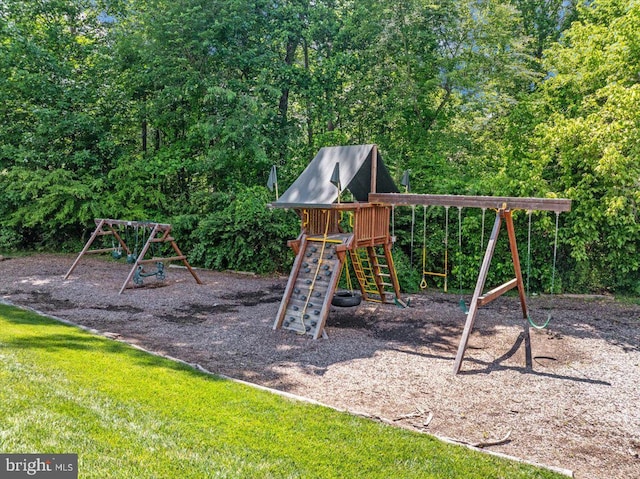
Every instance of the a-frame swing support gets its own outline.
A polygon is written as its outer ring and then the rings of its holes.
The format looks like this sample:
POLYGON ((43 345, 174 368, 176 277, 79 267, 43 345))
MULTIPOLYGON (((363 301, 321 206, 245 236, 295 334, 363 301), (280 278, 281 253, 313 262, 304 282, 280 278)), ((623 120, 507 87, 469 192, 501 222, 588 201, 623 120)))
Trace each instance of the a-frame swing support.
POLYGON ((96 228, 87 242, 64 277, 65 280, 69 277, 85 254, 105 253, 121 248, 125 250, 127 254, 131 254, 131 250, 118 231, 119 227, 151 228, 151 231, 144 244, 119 292, 121 295, 133 277, 139 266, 148 263, 175 261, 182 261, 197 283, 202 284, 195 271, 188 262, 186 257, 180 250, 175 240, 171 235, 172 225, 163 223, 133 221, 109 219, 95 219, 96 228), (156 257, 145 259, 146 254, 154 243, 169 243, 177 255, 169 257, 156 257), (111 248, 89 249, 94 241, 101 236, 113 236, 119 245, 111 248))
POLYGON ((531 365, 529 329, 527 320, 528 310, 512 215, 512 210, 519 209, 531 211, 536 210, 553 211, 557 213, 569 211, 571 206, 571 199, 542 198, 495 197, 481 196, 447 195, 371 193, 369 199, 370 203, 395 206, 402 205, 422 205, 488 208, 497 210, 496 217, 490 238, 485 252, 456 356, 454 366, 454 375, 459 372, 473 327, 477 316, 478 308, 487 304, 514 288, 518 288, 519 297, 523 315, 525 319, 524 326, 527 365, 531 365), (514 270, 515 278, 483 294, 486 280, 494 253, 500 229, 503 222, 506 226, 514 270))

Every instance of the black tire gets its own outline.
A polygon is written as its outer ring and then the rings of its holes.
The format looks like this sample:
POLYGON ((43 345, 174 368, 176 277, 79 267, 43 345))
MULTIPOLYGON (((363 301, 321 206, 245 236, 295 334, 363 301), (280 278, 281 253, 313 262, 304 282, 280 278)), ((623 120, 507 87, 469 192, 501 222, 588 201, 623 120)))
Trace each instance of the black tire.
POLYGON ((352 307, 356 306, 360 304, 362 300, 361 294, 359 293, 347 291, 341 291, 335 293, 332 299, 332 305, 339 307, 352 307))

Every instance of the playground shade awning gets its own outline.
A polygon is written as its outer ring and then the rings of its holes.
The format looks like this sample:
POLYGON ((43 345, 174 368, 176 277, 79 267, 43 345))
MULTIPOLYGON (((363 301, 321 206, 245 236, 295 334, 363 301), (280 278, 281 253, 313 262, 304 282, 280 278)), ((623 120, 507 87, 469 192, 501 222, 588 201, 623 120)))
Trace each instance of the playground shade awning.
POLYGON ((338 187, 331 182, 337 162, 339 164, 340 180, 342 190, 348 189, 356 201, 367 202, 369 193, 372 192, 371 181, 374 152, 376 159, 376 177, 375 192, 382 193, 395 193, 399 191, 374 144, 366 145, 338 146, 321 148, 313 160, 291 186, 270 206, 284 208, 324 207, 333 204, 338 198, 338 187))

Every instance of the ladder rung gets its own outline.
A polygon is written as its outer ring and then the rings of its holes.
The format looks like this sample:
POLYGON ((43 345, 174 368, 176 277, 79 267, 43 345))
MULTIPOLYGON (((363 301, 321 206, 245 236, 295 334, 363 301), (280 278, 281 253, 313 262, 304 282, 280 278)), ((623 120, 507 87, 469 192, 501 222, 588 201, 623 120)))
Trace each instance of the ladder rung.
POLYGON ((447 273, 429 272, 425 272, 422 274, 431 276, 446 277, 447 275, 447 273))

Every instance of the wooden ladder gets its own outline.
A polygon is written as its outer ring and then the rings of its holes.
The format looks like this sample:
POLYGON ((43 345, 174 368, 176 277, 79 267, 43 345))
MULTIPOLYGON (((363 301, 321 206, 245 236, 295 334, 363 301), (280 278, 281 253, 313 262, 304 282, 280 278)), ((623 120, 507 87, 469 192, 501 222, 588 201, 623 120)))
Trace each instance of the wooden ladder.
POLYGON ((396 273, 390 249, 385 245, 379 246, 370 246, 362 248, 358 248, 350 252, 354 271, 358 280, 364 300, 369 301, 387 303, 393 303, 393 299, 399 296, 399 287, 396 273))

